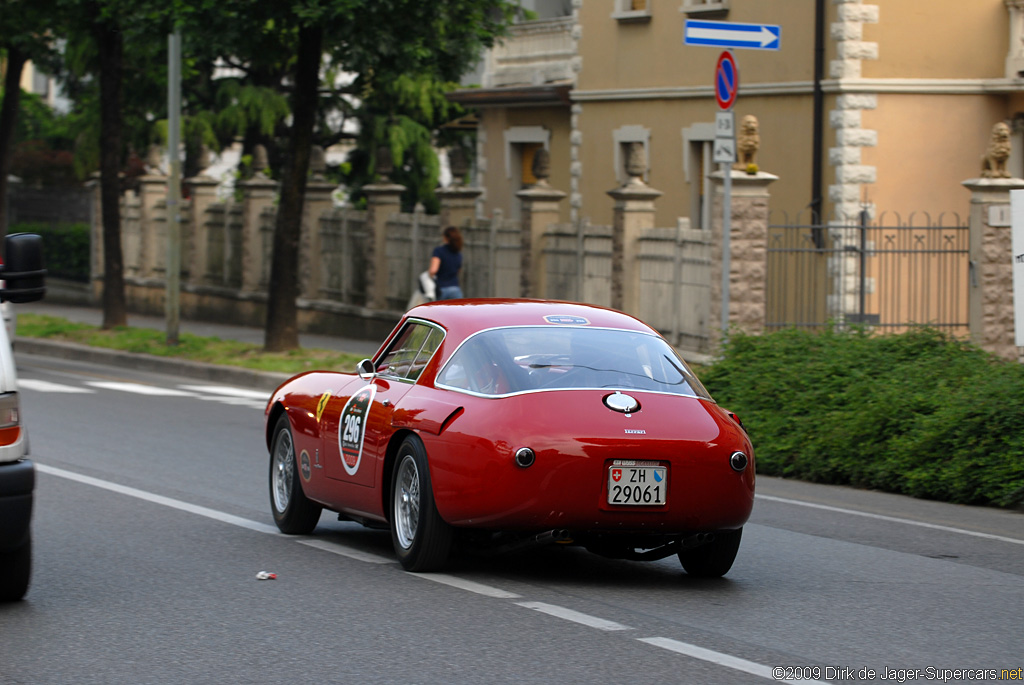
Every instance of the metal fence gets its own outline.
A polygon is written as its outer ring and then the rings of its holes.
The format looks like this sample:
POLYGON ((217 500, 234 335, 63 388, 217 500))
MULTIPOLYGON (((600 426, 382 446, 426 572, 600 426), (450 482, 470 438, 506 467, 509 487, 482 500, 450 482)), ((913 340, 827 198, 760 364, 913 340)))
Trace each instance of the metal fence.
POLYGON ((767 301, 766 324, 768 328, 863 324, 895 332, 916 325, 927 325, 958 334, 968 333, 969 229, 957 214, 944 214, 933 220, 929 214, 913 214, 905 220, 897 214, 883 213, 873 221, 866 210, 854 218, 815 225, 789 221, 787 216, 779 223, 769 223, 767 253, 767 301))

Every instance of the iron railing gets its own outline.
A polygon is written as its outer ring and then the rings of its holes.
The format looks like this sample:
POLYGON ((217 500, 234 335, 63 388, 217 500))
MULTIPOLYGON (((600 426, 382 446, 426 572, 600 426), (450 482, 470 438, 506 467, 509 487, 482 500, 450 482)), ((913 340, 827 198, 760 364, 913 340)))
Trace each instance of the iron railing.
POLYGON ((927 325, 958 334, 968 333, 969 228, 956 214, 940 215, 935 221, 928 214, 914 214, 904 221, 899 215, 883 213, 874 222, 866 209, 850 220, 836 220, 824 225, 785 221, 769 224, 767 252, 767 328, 862 324, 896 332, 916 325, 927 325))

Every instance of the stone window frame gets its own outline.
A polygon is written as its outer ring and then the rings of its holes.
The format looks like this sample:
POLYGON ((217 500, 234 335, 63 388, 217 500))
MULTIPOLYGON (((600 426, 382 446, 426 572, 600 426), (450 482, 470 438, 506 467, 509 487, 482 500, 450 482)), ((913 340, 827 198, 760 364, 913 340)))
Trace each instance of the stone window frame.
POLYGON ((504 157, 506 175, 507 179, 512 180, 512 163, 514 145, 541 143, 545 150, 550 150, 551 131, 541 126, 513 126, 505 129, 504 134, 504 141, 505 153, 504 157))
POLYGON ((730 10, 731 0, 684 0, 682 6, 679 11, 690 16, 698 15, 699 16, 726 16, 730 10))
MULTIPOLYGON (((697 176, 709 177, 718 165, 712 161, 712 150, 715 137, 715 122, 697 122, 688 127, 681 130, 683 142, 683 148, 682 153, 684 178, 690 185, 690 199, 691 215, 694 208, 700 206, 699 227, 704 230, 709 230, 711 226, 711 198, 710 187, 705 187, 705 203, 700 203, 701 197, 702 180, 697 176), (698 169, 698 161, 693 153, 693 147, 696 143, 703 147, 703 167, 698 169)), ((691 225, 695 223, 691 217, 691 225)))
POLYGON ((621 23, 632 23, 649 22, 652 17, 652 6, 655 0, 614 0, 613 11, 611 17, 621 23), (634 8, 639 4, 644 6, 638 9, 634 8))
POLYGON ((643 176, 644 183, 649 182, 650 162, 650 143, 651 129, 640 125, 624 125, 612 131, 614 147, 613 160, 615 178, 620 185, 629 180, 625 170, 626 156, 624 150, 625 145, 638 142, 643 144, 645 156, 646 166, 643 176))

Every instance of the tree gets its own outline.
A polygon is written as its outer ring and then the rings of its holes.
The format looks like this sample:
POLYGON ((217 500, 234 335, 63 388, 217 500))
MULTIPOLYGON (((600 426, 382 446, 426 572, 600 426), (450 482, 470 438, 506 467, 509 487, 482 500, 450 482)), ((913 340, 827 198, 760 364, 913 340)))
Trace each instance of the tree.
POLYGON ((296 0, 289 9, 291 13, 273 18, 284 27, 294 20, 297 45, 292 103, 293 120, 288 157, 281 183, 281 199, 275 227, 264 347, 271 352, 298 348, 297 304, 298 284, 298 250, 306 178, 319 88, 320 56, 313 56, 313 45, 319 47, 321 39, 335 67, 360 74, 355 87, 371 88, 413 73, 444 81, 456 80, 501 33, 516 7, 505 0, 437 0, 427 3, 416 0, 380 0, 368 3, 351 0, 324 4, 313 0, 296 0))
POLYGON ((0 106, 0 242, 7 232, 7 205, 8 181, 15 140, 15 131, 21 98, 20 82, 24 67, 28 59, 45 65, 52 56, 52 43, 47 33, 54 4, 51 0, 4 2, 3 17, 0 21, 0 51, 6 53, 2 99, 0 106))
POLYGON ((152 124, 147 121, 154 109, 159 110, 166 92, 165 69, 157 69, 158 78, 153 78, 149 67, 156 57, 164 56, 168 26, 167 5, 156 0, 56 0, 59 11, 53 32, 67 40, 63 78, 90 114, 80 118, 86 125, 78 151, 94 149, 99 164, 103 253, 104 257, 103 328, 125 325, 127 320, 123 257, 121 243, 120 199, 122 188, 120 175, 126 159, 126 137, 142 148, 142 141, 152 139, 152 124), (126 104, 126 90, 130 95, 130 106, 126 104), (124 88, 127 79, 132 88, 124 88))

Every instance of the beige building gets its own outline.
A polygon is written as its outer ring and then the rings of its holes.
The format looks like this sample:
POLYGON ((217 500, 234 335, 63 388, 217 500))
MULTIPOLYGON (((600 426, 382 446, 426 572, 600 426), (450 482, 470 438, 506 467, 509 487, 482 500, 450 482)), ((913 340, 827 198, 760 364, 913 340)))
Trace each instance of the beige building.
POLYGON ((642 142, 648 153, 647 183, 665 194, 657 202, 656 226, 675 226, 679 217, 689 218, 693 228, 709 227, 711 155, 717 106, 711 84, 721 49, 683 44, 684 23, 691 18, 781 26, 780 50, 735 49, 740 85, 734 109, 737 121, 752 113, 760 121, 759 167, 780 177, 772 186, 771 209, 810 222, 812 208, 819 208, 822 221, 856 214, 866 202, 878 216, 954 215, 965 224, 971 199, 961 182, 981 175, 981 160, 995 122, 1010 123, 1014 150, 1008 167, 1013 176, 1024 175, 1024 0, 553 0, 535 3, 546 18, 515 25, 509 38, 486 55, 481 87, 457 91, 455 100, 478 108, 480 114, 476 184, 485 189, 479 210, 489 217, 496 209, 517 214, 515 193, 531 182, 530 165, 534 151, 542 146, 551 152, 550 185, 569 194, 561 205, 562 219, 610 224, 612 207, 606 192, 625 181, 622 163, 625 143, 642 142))

